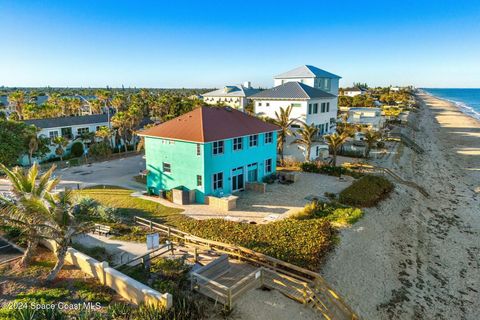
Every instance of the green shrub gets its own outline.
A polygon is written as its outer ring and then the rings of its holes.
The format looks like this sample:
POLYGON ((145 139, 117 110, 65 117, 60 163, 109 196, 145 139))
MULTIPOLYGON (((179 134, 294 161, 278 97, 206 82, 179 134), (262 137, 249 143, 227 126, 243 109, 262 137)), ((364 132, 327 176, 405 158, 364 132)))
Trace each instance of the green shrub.
POLYGON ((88 247, 83 245, 79 243, 73 243, 72 247, 77 250, 101 262, 104 261, 108 261, 109 259, 109 255, 105 248, 105 247, 100 246, 88 247))
POLYGON ((318 173, 325 174, 332 176, 336 176, 338 177, 342 175, 347 175, 351 176, 355 178, 360 178, 363 174, 341 166, 333 166, 321 164, 313 162, 305 162, 299 165, 302 172, 318 173))
POLYGON ((315 173, 319 173, 319 167, 316 163, 312 162, 304 162, 300 164, 300 167, 301 171, 306 172, 315 173))
POLYGON ((340 193, 339 198, 340 202, 348 205, 366 207, 374 206, 379 202, 387 197, 394 188, 394 185, 387 179, 381 176, 367 175, 354 182, 340 193))
POLYGON ((77 141, 78 142, 74 142, 71 147, 71 152, 70 150, 71 155, 75 157, 79 157, 83 155, 84 153, 84 147, 82 143, 77 141))
POLYGON ((99 143, 95 143, 91 145, 88 151, 88 154, 93 157, 107 157, 111 155, 112 154, 112 150, 110 146, 106 143, 105 142, 101 142, 99 143))
POLYGON ((299 220, 314 219, 322 219, 330 222, 335 225, 341 225, 339 226, 349 225, 354 223, 363 216, 363 211, 358 208, 344 207, 337 204, 331 203, 326 203, 318 201, 313 201, 305 206, 303 210, 294 215, 294 218, 299 220))
POLYGON ((378 141, 377 144, 377 148, 381 149, 384 148, 385 148, 385 142, 381 141, 378 141))
POLYGON ((320 265, 321 258, 331 248, 331 241, 334 231, 331 227, 329 222, 318 219, 305 220, 289 219, 285 219, 267 224, 254 225, 223 220, 224 219, 211 219, 207 220, 189 220, 182 223, 182 229, 197 236, 213 240, 239 245, 312 270, 317 270, 320 265))
POLYGON ((271 173, 273 174, 266 175, 262 178, 262 182, 269 184, 273 184, 275 182, 276 178, 276 173, 271 173))
POLYGON ((165 199, 171 202, 173 202, 173 191, 171 190, 167 190, 165 193, 165 199))

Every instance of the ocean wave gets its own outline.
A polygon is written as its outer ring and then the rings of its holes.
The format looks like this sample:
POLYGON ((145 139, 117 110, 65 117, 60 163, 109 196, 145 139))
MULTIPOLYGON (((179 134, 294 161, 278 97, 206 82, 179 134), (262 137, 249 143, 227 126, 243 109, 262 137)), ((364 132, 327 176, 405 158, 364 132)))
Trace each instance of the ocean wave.
POLYGON ((428 94, 435 97, 436 98, 452 103, 463 113, 478 120, 480 120, 480 111, 475 110, 473 107, 463 102, 458 101, 449 99, 435 95, 435 94, 426 90, 418 90, 420 91, 428 94))

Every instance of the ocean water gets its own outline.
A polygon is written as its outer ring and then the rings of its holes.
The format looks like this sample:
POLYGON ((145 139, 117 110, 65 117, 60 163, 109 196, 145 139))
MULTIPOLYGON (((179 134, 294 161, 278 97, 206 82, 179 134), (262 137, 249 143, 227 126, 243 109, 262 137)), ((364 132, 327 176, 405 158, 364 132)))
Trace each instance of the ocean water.
POLYGON ((468 115, 480 120, 480 88, 465 89, 455 88, 421 88, 426 92, 437 97, 450 101, 456 104, 461 111, 468 115))

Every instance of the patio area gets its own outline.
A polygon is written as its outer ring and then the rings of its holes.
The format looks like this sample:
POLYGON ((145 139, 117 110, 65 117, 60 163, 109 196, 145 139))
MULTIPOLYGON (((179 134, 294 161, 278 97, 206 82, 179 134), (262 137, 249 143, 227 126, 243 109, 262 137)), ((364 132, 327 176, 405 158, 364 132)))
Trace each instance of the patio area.
POLYGON ((320 174, 296 172, 297 178, 296 182, 288 185, 277 183, 267 185, 265 194, 252 191, 242 191, 234 194, 239 197, 236 204, 236 208, 229 211, 223 211, 204 204, 181 205, 177 205, 160 198, 156 197, 141 196, 142 198, 158 202, 166 206, 185 209, 182 213, 196 219, 201 219, 222 218, 233 221, 246 222, 265 223, 287 217, 301 210, 312 198, 325 199, 324 193, 328 192, 337 194, 351 184, 354 179, 346 175, 341 178, 320 174))

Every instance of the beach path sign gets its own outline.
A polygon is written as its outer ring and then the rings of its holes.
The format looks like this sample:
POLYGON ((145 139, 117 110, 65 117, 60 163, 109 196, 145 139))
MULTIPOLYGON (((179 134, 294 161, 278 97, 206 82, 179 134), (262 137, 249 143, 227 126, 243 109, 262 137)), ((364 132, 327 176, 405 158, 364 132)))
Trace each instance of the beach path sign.
POLYGON ((152 234, 148 234, 147 237, 147 250, 153 250, 159 248, 159 235, 158 233, 154 233, 152 234))

